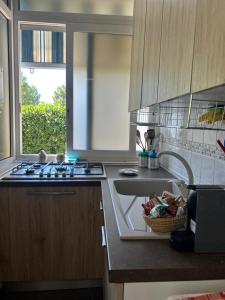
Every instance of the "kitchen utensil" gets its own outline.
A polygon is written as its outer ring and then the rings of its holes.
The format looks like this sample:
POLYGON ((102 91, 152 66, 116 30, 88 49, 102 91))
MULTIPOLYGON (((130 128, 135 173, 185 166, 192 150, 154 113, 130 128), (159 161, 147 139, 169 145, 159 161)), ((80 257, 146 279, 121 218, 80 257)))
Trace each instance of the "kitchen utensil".
POLYGON ((144 147, 141 141, 137 136, 136 139, 136 143, 143 151, 144 149, 144 147))
POLYGON ((140 131, 137 129, 136 134, 136 135, 140 140, 141 138, 140 131))
POLYGON ((148 129, 147 131, 148 137, 150 140, 150 145, 152 145, 153 140, 155 137, 155 129, 148 129))
POLYGON ((220 147, 225 154, 225 147, 219 139, 218 138, 217 142, 220 147))
POLYGON ((146 132, 144 133, 145 145, 145 149, 148 150, 149 150, 148 147, 149 145, 148 144, 149 140, 148 133, 146 132))
POLYGON ((140 131, 138 130, 137 129, 136 138, 136 142, 144 151, 145 148, 141 139, 140 131))

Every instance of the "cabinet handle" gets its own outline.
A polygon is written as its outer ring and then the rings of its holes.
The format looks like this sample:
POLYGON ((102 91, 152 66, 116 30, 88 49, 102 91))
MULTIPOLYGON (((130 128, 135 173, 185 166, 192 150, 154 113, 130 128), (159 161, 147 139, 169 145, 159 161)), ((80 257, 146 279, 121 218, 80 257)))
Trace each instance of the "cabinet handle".
POLYGON ((103 226, 101 226, 101 230, 102 240, 102 247, 106 247, 106 242, 105 231, 105 227, 103 226))
POLYGON ((60 191, 46 192, 39 191, 35 192, 28 192, 28 195, 33 195, 33 196, 37 195, 44 196, 63 196, 72 195, 76 195, 76 192, 74 191, 68 191, 58 192, 60 191))
POLYGON ((104 201, 100 200, 100 211, 103 211, 103 202, 104 201))

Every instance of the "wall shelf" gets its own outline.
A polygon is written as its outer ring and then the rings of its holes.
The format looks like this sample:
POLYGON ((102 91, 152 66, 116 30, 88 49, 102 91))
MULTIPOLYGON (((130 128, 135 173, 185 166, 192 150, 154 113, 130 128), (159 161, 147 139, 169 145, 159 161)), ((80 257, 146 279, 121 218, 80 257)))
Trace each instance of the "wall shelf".
POLYGON ((225 131, 225 86, 219 88, 219 93, 215 95, 212 91, 212 89, 194 94, 184 96, 147 107, 131 113, 132 115, 132 119, 137 121, 131 123, 140 126, 149 126, 174 128, 197 129, 201 129, 225 131))

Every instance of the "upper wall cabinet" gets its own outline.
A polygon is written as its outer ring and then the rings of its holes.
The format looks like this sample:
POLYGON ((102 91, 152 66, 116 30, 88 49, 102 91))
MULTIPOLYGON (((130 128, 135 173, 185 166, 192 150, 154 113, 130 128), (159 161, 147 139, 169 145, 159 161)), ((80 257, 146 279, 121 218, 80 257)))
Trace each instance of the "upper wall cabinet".
POLYGON ((193 55, 195 27, 196 7, 196 0, 136 0, 134 10, 134 32, 132 62, 131 75, 130 101, 129 110, 131 111, 186 94, 191 92, 191 78, 193 55))
POLYGON ((217 86, 225 83, 225 0, 197 0, 197 7, 196 30, 195 39, 194 56, 193 67, 192 88, 192 92, 196 92, 202 90, 217 86))
POLYGON ((148 106, 157 102, 158 77, 159 67, 161 32, 162 22, 163 0, 136 0, 134 8, 134 34, 132 56, 131 76, 130 97, 129 111, 133 111, 141 108, 142 107, 148 106))
POLYGON ((146 0, 135 0, 134 5, 134 20, 133 35, 132 58, 131 70, 130 87, 130 94, 129 107, 129 111, 139 110, 141 106, 142 88, 142 83, 144 52, 144 41, 145 29, 146 7, 147 5, 146 0))
POLYGON ((160 58, 160 48, 162 27, 163 5, 163 0, 147 0, 146 26, 145 33, 145 39, 144 60, 143 77, 142 96, 141 107, 145 107, 157 102, 158 86, 158 78, 160 58))
POLYGON ((159 79, 158 96, 158 102, 160 102, 186 94, 190 92, 192 72, 193 49, 194 47, 195 23, 196 15, 196 0, 164 0, 161 46, 159 79))

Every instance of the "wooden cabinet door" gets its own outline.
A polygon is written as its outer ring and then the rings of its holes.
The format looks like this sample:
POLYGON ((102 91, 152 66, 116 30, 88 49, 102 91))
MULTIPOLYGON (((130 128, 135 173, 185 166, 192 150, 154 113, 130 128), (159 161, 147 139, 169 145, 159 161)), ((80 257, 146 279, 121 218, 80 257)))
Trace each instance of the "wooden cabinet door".
POLYGON ((157 103, 158 86, 159 72, 160 50, 161 38, 162 22, 163 8, 163 0, 147 0, 146 28, 145 31, 145 40, 144 59, 143 76, 142 99, 141 107, 145 107, 157 103))
POLYGON ((8 278, 9 273, 10 259, 10 241, 9 234, 10 236, 9 221, 9 196, 8 189, 2 188, 0 191, 0 282, 4 279, 8 278))
POLYGON ((163 18, 162 27, 162 36, 161 47, 160 64, 158 98, 158 102, 164 101, 170 99, 189 93, 191 89, 191 80, 192 68, 195 27, 196 5, 196 0, 164 0, 163 18))
POLYGON ((144 47, 145 29, 146 7, 146 0, 134 0, 134 13, 133 36, 132 54, 131 67, 130 89, 129 104, 129 111, 134 111, 140 109, 141 105, 142 91, 143 67, 144 53, 144 47))
POLYGON ((195 41, 194 54, 192 88, 192 92, 195 92, 206 89, 223 84, 225 84, 225 0, 198 0, 197 3, 196 28, 195 41))
POLYGON ((9 211, 10 215, 10 268, 8 280, 12 281, 59 280, 79 280, 98 279, 103 277, 103 253, 100 240, 100 217, 99 204, 101 191, 99 186, 80 186, 78 187, 66 187, 18 188, 10 189, 9 211))

